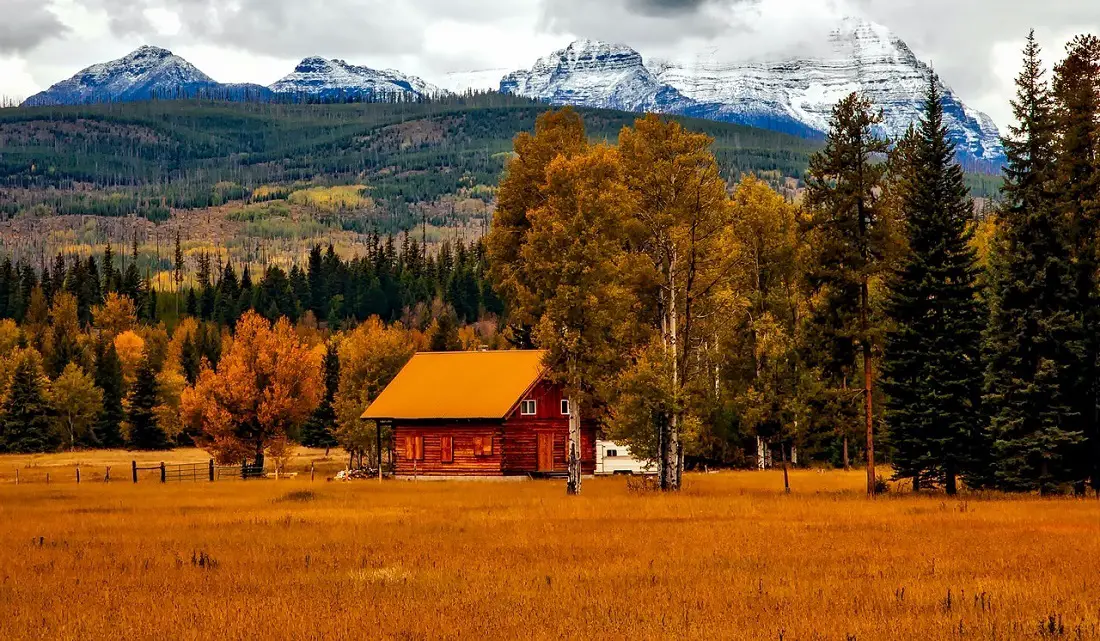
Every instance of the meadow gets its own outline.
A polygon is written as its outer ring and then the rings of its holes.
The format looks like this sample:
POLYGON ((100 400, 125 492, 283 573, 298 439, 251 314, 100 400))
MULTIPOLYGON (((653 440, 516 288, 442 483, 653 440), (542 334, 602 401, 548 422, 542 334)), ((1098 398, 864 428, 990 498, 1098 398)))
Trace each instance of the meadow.
MULTIPOLYGON (((793 471, 791 495, 783 494, 780 472, 731 472, 687 475, 683 492, 672 497, 631 490, 623 478, 587 479, 580 498, 566 497, 561 482, 331 482, 305 474, 286 480, 181 483, 73 482, 72 464, 95 465, 72 454, 50 458, 0 457, 0 638, 117 639, 175 638, 272 639, 349 638, 404 639, 627 638, 790 639, 1100 639, 1100 502, 1094 499, 914 495, 896 490, 871 502, 862 495, 862 472, 793 471), (31 475, 14 484, 14 466, 31 475)), ((339 453, 298 452, 288 467, 341 466, 339 453)), ((185 450, 172 456, 203 460, 201 451, 185 450)), ((128 464, 129 453, 95 454, 128 464)))

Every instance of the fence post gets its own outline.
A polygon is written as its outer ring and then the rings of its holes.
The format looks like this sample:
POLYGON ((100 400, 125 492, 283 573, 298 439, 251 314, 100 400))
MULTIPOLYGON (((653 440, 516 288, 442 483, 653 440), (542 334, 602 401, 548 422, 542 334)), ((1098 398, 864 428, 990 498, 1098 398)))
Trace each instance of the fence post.
POLYGON ((110 466, 106 466, 106 472, 104 480, 105 484, 110 482, 110 466))
POLYGON ((51 479, 50 474, 48 471, 46 474, 46 484, 49 485, 51 479))
POLYGON ((311 471, 310 469, 311 477, 311 482, 315 481, 314 480, 315 474, 315 463, 311 461, 311 471))
POLYGON ((17 486, 20 482, 20 471, 18 467, 16 470, 16 484, 17 486))
POLYGON ((132 460, 132 475, 133 483, 137 484, 138 480, 138 474, 136 460, 132 460))
POLYGON ((210 459, 209 464, 209 481, 212 482, 215 480, 215 464, 214 459, 210 459))
POLYGON ((81 480, 80 475, 80 469, 78 465, 76 468, 76 480, 77 484, 79 484, 81 480))
POLYGON ((162 462, 160 464, 161 482, 164 483, 166 482, 166 469, 165 464, 166 463, 162 462))

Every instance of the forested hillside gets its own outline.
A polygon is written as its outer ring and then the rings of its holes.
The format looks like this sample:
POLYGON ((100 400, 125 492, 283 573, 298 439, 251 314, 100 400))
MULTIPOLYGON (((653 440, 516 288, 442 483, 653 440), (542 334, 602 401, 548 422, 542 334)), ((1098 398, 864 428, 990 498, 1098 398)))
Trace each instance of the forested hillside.
MULTIPOLYGON (((406 209, 409 203, 428 202, 465 190, 496 186, 516 132, 530 130, 545 106, 524 99, 489 94, 418 103, 277 104, 171 101, 0 110, 0 211, 9 217, 39 205, 44 212, 115 216, 135 213, 154 220, 167 218, 169 208, 203 208, 250 196, 258 188, 306 186, 313 184, 364 184, 385 215, 376 222, 378 231, 393 232, 421 222, 406 209)), ((747 172, 772 172, 776 175, 800 177, 817 142, 748 127, 685 119, 685 125, 715 137, 715 150, 725 174, 731 178, 747 172)), ((585 110, 592 137, 615 139, 619 130, 637 116, 623 111, 585 110)), ((491 199, 491 191, 481 190, 482 198, 491 199)))

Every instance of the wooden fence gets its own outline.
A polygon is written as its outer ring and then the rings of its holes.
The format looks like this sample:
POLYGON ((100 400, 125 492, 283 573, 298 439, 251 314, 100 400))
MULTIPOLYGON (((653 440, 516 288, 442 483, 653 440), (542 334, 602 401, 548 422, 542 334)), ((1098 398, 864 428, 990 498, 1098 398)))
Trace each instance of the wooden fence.
POLYGON ((221 466, 212 459, 206 462, 184 463, 140 463, 135 460, 131 461, 129 473, 119 471, 119 466, 106 466, 42 467, 14 468, 14 475, 4 480, 17 484, 42 484, 128 481, 134 484, 141 482, 212 482, 222 480, 234 480, 267 478, 263 467, 246 464, 221 466))

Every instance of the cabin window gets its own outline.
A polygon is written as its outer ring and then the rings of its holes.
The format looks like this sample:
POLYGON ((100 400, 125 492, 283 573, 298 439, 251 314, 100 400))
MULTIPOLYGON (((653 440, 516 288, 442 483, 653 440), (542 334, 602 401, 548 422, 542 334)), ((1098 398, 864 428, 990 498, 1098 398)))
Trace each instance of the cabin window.
POLYGON ((617 450, 612 449, 606 451, 606 456, 609 457, 617 457, 618 455, 617 450))
POLYGON ((424 459, 423 436, 405 436, 405 459, 412 461, 420 461, 424 459))
POLYGON ((526 416, 532 416, 536 414, 536 400, 522 400, 520 408, 520 414, 526 416))
POLYGON ((561 399, 561 414, 566 416, 570 415, 570 401, 567 399, 561 399))
POLYGON ((474 455, 480 457, 493 456, 493 436, 475 436, 473 440, 474 450, 474 455))
POLYGON ((442 436, 441 438, 440 459, 441 463, 453 463, 453 436, 442 436))

